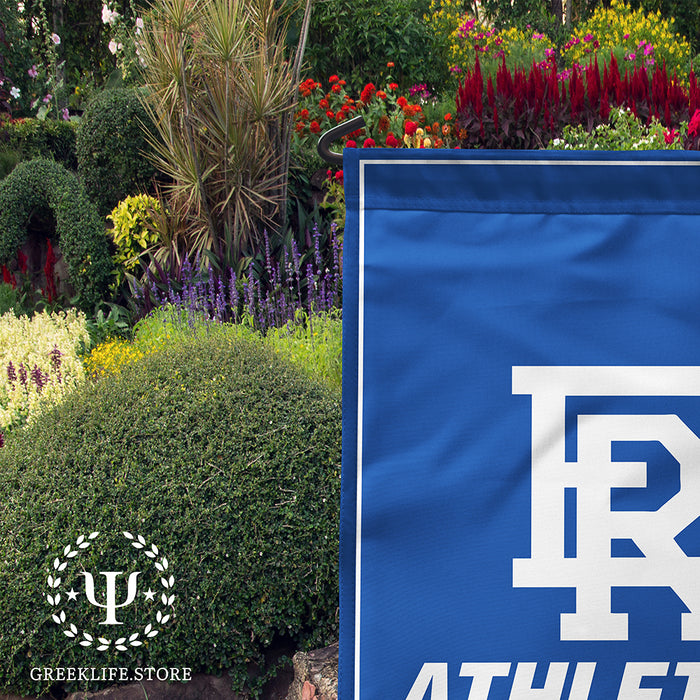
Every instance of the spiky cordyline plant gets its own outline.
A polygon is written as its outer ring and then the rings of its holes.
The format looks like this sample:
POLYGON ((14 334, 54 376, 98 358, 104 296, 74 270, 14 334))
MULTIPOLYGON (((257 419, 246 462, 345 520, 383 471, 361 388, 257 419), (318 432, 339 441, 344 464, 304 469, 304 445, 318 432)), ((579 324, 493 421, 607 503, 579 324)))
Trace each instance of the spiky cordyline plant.
MULTIPOLYGON (((187 251, 193 257, 236 260, 242 251, 257 248, 264 228, 280 230, 285 204, 291 114, 305 38, 304 30, 293 61, 288 61, 284 43, 289 9, 277 8, 275 0, 155 0, 139 47, 147 88, 145 102, 158 131, 151 138, 156 166, 172 180, 165 191, 180 212, 187 210, 187 224, 178 234, 187 238, 176 246, 187 251), (234 250, 225 250, 232 240, 234 250)), ((308 24, 311 0, 306 0, 305 20, 308 24)))

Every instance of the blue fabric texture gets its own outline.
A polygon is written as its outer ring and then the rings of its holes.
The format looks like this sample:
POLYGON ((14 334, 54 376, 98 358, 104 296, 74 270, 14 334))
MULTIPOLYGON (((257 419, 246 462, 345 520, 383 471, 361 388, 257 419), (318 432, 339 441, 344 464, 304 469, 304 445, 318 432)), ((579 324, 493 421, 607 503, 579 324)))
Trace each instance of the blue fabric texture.
POLYGON ((385 150, 344 150, 347 217, 344 239, 343 438, 341 529, 341 619, 340 700, 605 700, 643 698, 678 700, 700 697, 700 607, 700 490, 700 159, 688 152, 633 153, 385 150))

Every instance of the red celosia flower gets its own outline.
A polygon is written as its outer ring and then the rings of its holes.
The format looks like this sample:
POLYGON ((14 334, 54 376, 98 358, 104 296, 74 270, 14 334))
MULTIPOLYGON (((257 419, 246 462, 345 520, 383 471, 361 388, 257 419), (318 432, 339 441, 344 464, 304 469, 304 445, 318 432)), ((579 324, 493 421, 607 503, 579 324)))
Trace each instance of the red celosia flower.
POLYGON ((17 254, 18 258, 18 262, 19 270, 22 274, 26 274, 28 267, 28 261, 26 256, 20 248, 17 254))
POLYGON ((356 140, 348 139, 345 144, 345 147, 350 148, 356 148, 357 146, 356 140))
POLYGON ((399 142, 391 131, 387 134, 386 141, 386 146, 388 147, 395 148, 400 146, 399 142))
POLYGON ((371 137, 366 139, 365 140, 363 144, 363 148, 367 148, 376 147, 376 142, 371 137))
POLYGON ((337 83, 339 80, 339 76, 335 75, 331 75, 329 79, 329 83, 334 84, 332 83, 337 83))
POLYGON ((12 286, 13 289, 16 288, 16 281, 14 277, 10 272, 7 267, 3 263, 2 270, 3 278, 3 282, 12 286))
POLYGON ((319 133, 321 130, 320 124, 315 120, 314 120, 310 123, 309 127, 311 132, 314 133, 319 133))
POLYGON ((339 184, 343 185, 344 181, 344 175, 343 170, 340 170, 335 173, 335 179, 339 184))
POLYGON ((688 126, 688 135, 693 138, 697 136, 700 131, 700 109, 697 109, 693 115, 688 126))
POLYGON ((366 103, 370 101, 372 96, 376 91, 376 87, 371 83, 367 83, 362 91, 360 98, 362 102, 366 103))
POLYGON ((672 144, 675 140, 679 133, 674 129, 670 129, 664 132, 664 139, 666 144, 672 144))
POLYGON ((404 130, 406 135, 410 136, 415 134, 418 124, 407 119, 404 124, 404 130))

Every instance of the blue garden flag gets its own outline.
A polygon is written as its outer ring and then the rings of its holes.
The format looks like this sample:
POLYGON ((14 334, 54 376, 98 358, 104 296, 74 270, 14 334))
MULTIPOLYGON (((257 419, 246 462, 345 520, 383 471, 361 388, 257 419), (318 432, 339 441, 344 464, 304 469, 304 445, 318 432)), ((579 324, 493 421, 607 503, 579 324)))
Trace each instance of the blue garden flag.
POLYGON ((700 688, 700 160, 688 152, 628 153, 344 150, 347 221, 344 244, 344 340, 340 700, 699 700, 700 688))

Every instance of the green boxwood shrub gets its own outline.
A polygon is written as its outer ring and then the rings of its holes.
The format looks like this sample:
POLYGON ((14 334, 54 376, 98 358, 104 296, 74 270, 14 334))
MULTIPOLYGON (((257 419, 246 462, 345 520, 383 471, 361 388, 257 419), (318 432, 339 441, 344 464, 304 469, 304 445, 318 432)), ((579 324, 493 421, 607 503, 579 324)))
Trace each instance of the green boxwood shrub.
POLYGON ((148 189, 155 172, 154 167, 144 154, 150 150, 142 125, 148 125, 150 120, 135 89, 116 88, 99 92, 89 103, 81 119, 77 134, 78 171, 90 198, 97 204, 101 215, 106 215, 125 197, 148 189))
POLYGON ((27 237, 27 227, 33 214, 47 209, 52 212, 56 223, 56 233, 62 253, 67 264, 69 280, 77 294, 76 305, 90 313, 97 302, 101 300, 106 291, 113 266, 105 233, 105 227, 76 177, 57 162, 43 157, 20 163, 0 184, 0 264, 10 262, 27 237))
MULTIPOLYGON (((76 390, 37 424, 12 437, 0 452, 0 658, 0 692, 38 693, 48 685, 31 681, 30 670, 37 667, 190 667, 193 672, 230 673, 233 685, 239 688, 247 681, 250 663, 262 663, 264 650, 281 638, 301 647, 327 643, 337 634, 338 576, 337 562, 341 440, 340 393, 316 382, 259 345, 214 332, 175 342, 114 374, 76 390), (84 602, 50 605, 45 595, 84 588, 83 571, 120 571, 129 550, 141 570, 149 564, 138 550, 130 547, 123 532, 142 537, 146 549, 155 544, 174 578, 172 615, 153 638, 145 639, 144 622, 154 615, 144 599, 118 611, 121 631, 99 626, 100 612, 84 602), (146 643, 117 652, 115 635, 138 631, 146 643), (104 651, 80 643, 86 631, 114 642, 104 651), (54 562, 69 562, 66 545, 78 552, 81 543, 90 545, 58 574, 54 562), (78 636, 71 640, 63 633, 73 623, 78 636), (60 586, 50 587, 48 576, 61 576, 60 586), (101 534, 90 544, 89 533, 101 534)), ((156 576, 157 604, 163 589, 156 576)))
POLYGON ((28 160, 39 157, 50 157, 59 162, 70 170, 77 170, 76 139, 76 122, 63 120, 27 118, 14 121, 8 121, 5 125, 5 140, 8 148, 16 153, 20 160, 28 160))

